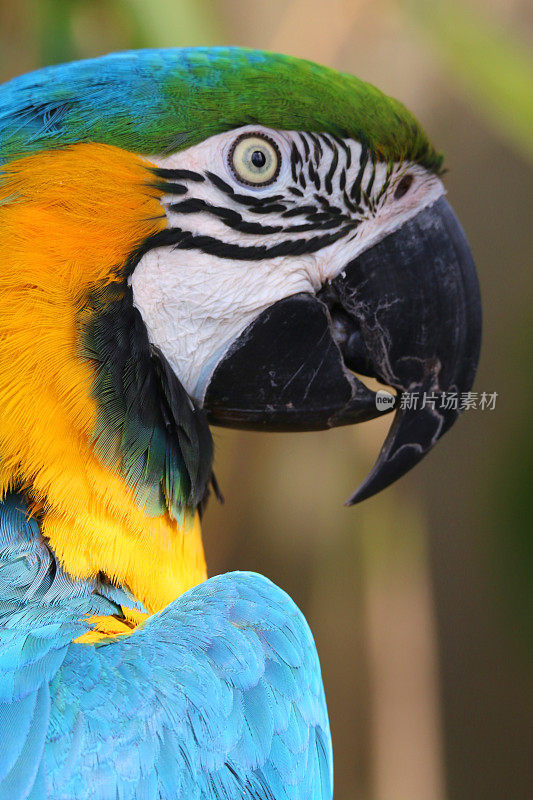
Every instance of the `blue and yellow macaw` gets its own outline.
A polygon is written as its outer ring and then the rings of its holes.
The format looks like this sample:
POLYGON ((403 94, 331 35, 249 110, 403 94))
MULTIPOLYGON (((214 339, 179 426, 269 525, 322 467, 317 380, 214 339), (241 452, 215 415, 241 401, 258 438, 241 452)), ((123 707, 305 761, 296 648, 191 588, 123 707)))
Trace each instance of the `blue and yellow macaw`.
POLYGON ((350 502, 359 501, 389 484, 420 460, 457 417, 457 405, 414 401, 471 389, 479 352, 480 317, 477 281, 467 242, 444 196, 440 157, 407 109, 357 78, 293 58, 253 51, 217 48, 129 52, 40 70, 0 86, 0 800, 332 800, 331 740, 318 659, 309 627, 289 597, 265 578, 248 572, 207 578, 199 521, 211 485, 217 491, 209 423, 266 430, 319 429, 369 420, 387 406, 354 374, 371 375, 410 398, 400 405, 375 469, 350 502))

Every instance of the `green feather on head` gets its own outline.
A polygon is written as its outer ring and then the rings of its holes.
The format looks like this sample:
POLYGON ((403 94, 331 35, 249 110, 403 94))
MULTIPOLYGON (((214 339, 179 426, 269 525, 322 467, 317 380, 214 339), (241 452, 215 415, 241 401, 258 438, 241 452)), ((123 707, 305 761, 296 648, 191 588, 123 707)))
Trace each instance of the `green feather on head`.
POLYGON ((0 163, 16 155, 84 141, 93 141, 116 145, 144 155, 168 153, 191 146, 215 134, 245 125, 259 123, 271 128, 326 133, 363 142, 377 161, 412 161, 438 173, 443 157, 433 147, 413 115, 398 101, 387 96, 373 86, 353 76, 294 57, 238 48, 185 48, 181 49, 147 50, 115 54, 101 58, 50 67, 15 79, 0 88, 0 163))
MULTIPOLYGON (((322 134, 362 143, 360 182, 367 159, 386 163, 388 179, 395 163, 412 162, 438 175, 443 157, 434 149, 416 119, 401 103, 354 76, 290 56, 236 48, 187 48, 119 53, 95 59, 50 67, 18 78, 0 87, 0 164, 26 154, 87 142, 111 145, 145 156, 164 156, 192 147, 211 137, 243 126, 260 125, 271 129, 322 134)), ((135 488, 137 502, 150 516, 169 512, 176 518, 201 504, 211 479, 212 444, 204 417, 186 401, 186 391, 180 393, 162 357, 151 348, 143 326, 139 325, 140 334, 132 337, 136 320, 130 291, 123 285, 91 300, 95 303, 90 323, 82 330, 83 356, 91 361, 95 370, 94 393, 100 412, 94 439, 96 450, 111 466, 117 463, 126 482, 135 488)), ((317 242, 344 237, 344 229, 331 234, 325 228, 317 242)), ((144 242, 135 254, 137 263, 143 251, 144 242)))

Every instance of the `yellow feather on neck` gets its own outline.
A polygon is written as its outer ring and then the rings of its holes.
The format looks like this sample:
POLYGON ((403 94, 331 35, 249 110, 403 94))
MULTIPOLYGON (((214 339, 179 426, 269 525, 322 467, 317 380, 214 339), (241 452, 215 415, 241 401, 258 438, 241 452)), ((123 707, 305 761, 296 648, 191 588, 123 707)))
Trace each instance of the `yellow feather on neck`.
POLYGON ((91 367, 80 358, 77 321, 90 292, 115 280, 129 255, 145 238, 167 227, 156 189, 149 186, 148 161, 117 148, 94 144, 79 144, 63 150, 46 151, 3 165, 0 186, 0 494, 12 488, 22 488, 39 516, 42 531, 63 567, 74 578, 87 578, 103 573, 115 583, 126 586, 150 611, 159 610, 187 589, 205 579, 206 573, 198 515, 188 517, 180 527, 167 515, 149 519, 134 503, 133 492, 117 473, 100 463, 91 445, 98 410, 91 394, 93 378, 91 367))

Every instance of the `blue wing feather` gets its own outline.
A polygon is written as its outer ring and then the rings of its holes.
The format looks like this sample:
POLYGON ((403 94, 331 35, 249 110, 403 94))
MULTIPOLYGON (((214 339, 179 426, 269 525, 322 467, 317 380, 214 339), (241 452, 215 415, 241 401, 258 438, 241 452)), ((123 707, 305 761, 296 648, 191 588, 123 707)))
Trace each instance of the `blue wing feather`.
POLYGON ((173 800, 180 798, 195 800, 332 800, 331 741, 317 655, 309 628, 291 599, 264 577, 250 573, 232 573, 212 578, 187 592, 128 636, 89 645, 73 642, 88 625, 79 621, 91 613, 116 613, 127 594, 93 583, 75 584, 64 574, 54 587, 53 560, 32 524, 7 498, 10 525, 0 525, 0 779, 0 800, 173 800))

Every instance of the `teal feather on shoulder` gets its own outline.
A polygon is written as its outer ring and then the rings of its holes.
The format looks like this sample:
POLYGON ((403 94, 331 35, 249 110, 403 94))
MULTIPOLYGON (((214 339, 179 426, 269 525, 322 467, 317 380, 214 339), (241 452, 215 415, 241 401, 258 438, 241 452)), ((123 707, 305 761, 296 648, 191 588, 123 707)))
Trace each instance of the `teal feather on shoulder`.
POLYGON ((134 602, 123 592, 91 582, 75 582, 61 572, 33 520, 27 519, 22 498, 11 494, 0 508, 0 731, 9 731, 0 751, 0 800, 176 800, 236 800, 332 800, 331 740, 317 655, 308 625, 290 598, 266 579, 253 573, 232 573, 216 577, 192 589, 126 637, 105 640, 94 646, 74 642, 90 625, 82 620, 95 614, 120 614, 120 605, 134 602))

